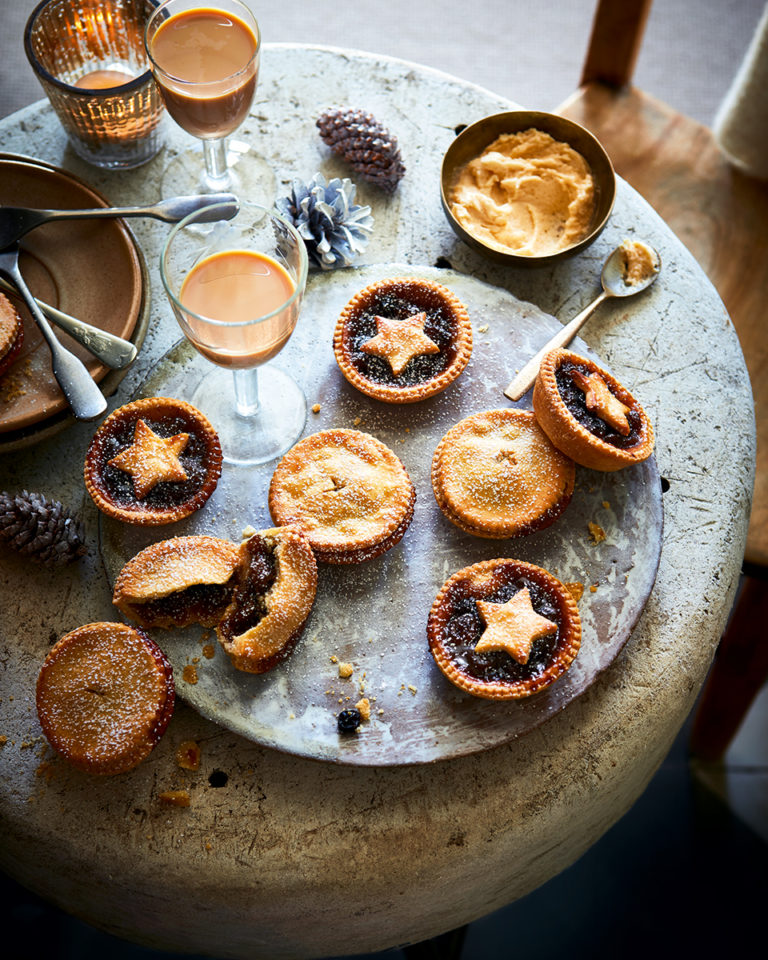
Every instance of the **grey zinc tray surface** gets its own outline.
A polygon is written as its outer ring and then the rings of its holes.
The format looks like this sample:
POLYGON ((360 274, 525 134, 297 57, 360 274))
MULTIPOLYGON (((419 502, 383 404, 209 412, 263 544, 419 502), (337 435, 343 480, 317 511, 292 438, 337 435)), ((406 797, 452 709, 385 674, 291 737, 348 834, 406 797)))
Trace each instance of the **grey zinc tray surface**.
MULTIPOLYGON (((304 435, 338 426, 368 431, 391 447, 402 459, 418 491, 414 519, 401 543, 380 558, 354 566, 320 565, 318 595, 303 637, 290 659, 266 675, 256 676, 236 671, 214 638, 198 628, 153 633, 173 664, 178 694, 205 716, 261 744, 302 756, 357 765, 397 765, 423 763, 477 752, 526 734, 582 694, 617 655, 632 631, 652 588, 660 556, 662 523, 661 490, 655 459, 609 475, 577 467, 575 493, 563 516, 548 529, 526 537, 499 541, 472 537, 453 526, 438 509, 430 485, 430 464, 437 442, 453 424, 471 413, 510 405, 501 392, 513 374, 560 326, 559 321, 502 289, 454 271, 402 265, 375 266, 311 276, 298 328, 275 362, 302 383, 309 405, 320 404, 319 413, 310 412, 304 435), (491 557, 512 557, 540 564, 564 581, 580 581, 586 587, 579 605, 583 623, 583 645, 571 670, 548 690, 524 701, 490 702, 460 692, 441 675, 428 650, 425 628, 430 607, 443 582, 460 567, 491 557), (373 280, 399 275, 421 276, 447 285, 467 304, 474 329, 474 352, 465 373, 442 394, 421 403, 395 406, 368 399, 349 385, 333 360, 332 332, 340 310, 354 293, 373 280), (372 701, 372 719, 353 736, 340 736, 335 715, 364 695, 372 701), (596 544, 590 534, 590 521, 605 530, 605 540, 596 544), (353 663, 353 676, 340 679, 337 663, 353 663), (185 666, 195 665, 196 684, 183 680, 185 666), (211 660, 202 654, 203 643, 216 645, 211 660)), ((136 528, 103 518, 100 524, 101 553, 111 583, 124 563, 147 544, 173 535, 208 534, 238 541, 245 527, 271 527, 266 494, 275 464, 244 469, 225 466, 217 491, 203 510, 172 528, 136 528)), ((183 341, 161 359, 135 395, 189 396, 207 363, 183 341)), ((599 360, 583 342, 576 340, 575 350, 599 360)), ((516 406, 530 408, 530 393, 516 406)))

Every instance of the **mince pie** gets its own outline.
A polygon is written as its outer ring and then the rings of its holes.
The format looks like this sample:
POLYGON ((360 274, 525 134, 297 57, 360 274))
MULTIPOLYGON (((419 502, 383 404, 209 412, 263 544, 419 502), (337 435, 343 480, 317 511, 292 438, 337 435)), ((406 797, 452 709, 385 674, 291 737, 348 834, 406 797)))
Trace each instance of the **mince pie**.
POLYGON ((78 769, 93 774, 117 774, 132 769, 148 756, 165 731, 173 711, 175 696, 171 665, 160 649, 143 631, 121 623, 98 622, 85 625, 63 636, 50 651, 44 662, 37 681, 36 704, 42 730, 52 747, 78 769))
POLYGON ((334 333, 334 352, 340 368, 348 381, 365 395, 390 403, 406 403, 422 400, 441 391, 457 378, 469 361, 472 349, 472 330, 466 308, 450 290, 436 283, 421 279, 395 278, 373 283, 354 296, 341 313, 334 333))
POLYGON ((542 361, 533 392, 533 406, 537 420, 554 445, 582 466, 604 471, 614 471, 646 459, 652 453, 654 442, 652 426, 642 407, 618 381, 591 361, 566 350, 556 349, 548 353, 542 361))
POLYGON ((132 402, 115 410, 99 427, 88 449, 85 464, 85 484, 97 507, 107 515, 134 524, 160 525, 180 520, 200 508, 215 490, 221 472, 222 454, 218 436, 208 420, 193 406, 183 401, 169 398, 155 397, 132 402))
POLYGON ((295 445, 280 461, 273 475, 269 490, 269 508, 274 522, 279 526, 296 525, 306 535, 319 561, 338 564, 355 563, 376 557, 399 542, 412 519, 415 499, 415 489, 401 461, 386 445, 366 433, 348 429, 332 429, 308 436, 295 445))
POLYGON ((284 527, 259 531, 240 545, 233 596, 217 628, 218 639, 238 670, 253 673, 263 673, 273 668, 290 654, 301 634, 314 602, 317 582, 317 568, 313 551, 306 538, 296 529, 284 527))
POLYGON ((7 297, 0 293, 0 377, 4 374, 18 357, 23 344, 23 322, 21 317, 7 297))
POLYGON ((462 569, 447 580, 436 598, 429 614, 427 632, 430 649, 439 668, 452 683, 474 696, 503 700, 523 698, 547 688, 570 667, 580 647, 581 623, 576 603, 568 589, 543 568, 515 559, 491 559, 462 569))
POLYGON ((234 586, 234 574, 238 559, 238 548, 229 541, 207 536, 187 536, 156 542, 141 551, 122 568, 114 587, 113 602, 127 617, 145 627, 183 627, 197 622, 205 627, 214 627, 219 621, 231 599, 234 586))
POLYGON ((572 461, 554 447, 539 426, 532 412, 515 409, 499 409, 476 414, 463 419, 445 434, 435 452, 432 464, 432 485, 437 503, 447 518, 465 532, 482 537, 499 539, 524 535, 549 525, 562 513, 570 501, 574 489, 575 467, 572 461))

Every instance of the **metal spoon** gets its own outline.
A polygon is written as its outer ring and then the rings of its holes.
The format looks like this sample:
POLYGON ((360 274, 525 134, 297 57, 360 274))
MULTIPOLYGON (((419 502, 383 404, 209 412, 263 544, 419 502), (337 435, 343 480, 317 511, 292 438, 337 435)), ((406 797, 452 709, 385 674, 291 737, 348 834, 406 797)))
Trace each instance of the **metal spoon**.
POLYGON ((51 352, 53 373, 75 417, 82 420, 91 420, 103 413, 107 406, 107 402, 85 366, 77 357, 60 344, 26 284, 18 267, 18 244, 0 253, 0 275, 11 281, 20 293, 46 341, 51 352))
MULTIPOLYGON (((133 343, 69 315, 36 298, 36 302, 47 319, 63 330, 111 369, 123 369, 133 362, 137 354, 137 348, 133 343)), ((0 278, 0 291, 15 293, 15 288, 4 279, 0 278)))
MULTIPOLYGON (((211 220, 230 219, 239 209, 237 198, 231 193, 186 196, 171 198, 149 206, 135 207, 110 207, 87 209, 59 210, 0 206, 0 251, 15 243, 28 232, 43 223, 61 220, 139 217, 149 217, 172 223, 178 222, 190 213, 218 204, 229 204, 231 212, 218 208, 211 220)), ((207 222, 204 212, 197 218, 199 222, 207 222)))
POLYGON ((533 386, 543 357, 551 350, 567 346, 599 305, 607 299, 614 297, 629 297, 646 289, 655 282, 662 263, 657 252, 647 244, 643 243, 652 256, 654 267, 651 273, 633 282, 628 282, 626 271, 623 244, 616 248, 605 261, 601 274, 601 282, 603 289, 599 296, 551 338, 524 366, 504 391, 504 396, 513 401, 518 401, 533 386))

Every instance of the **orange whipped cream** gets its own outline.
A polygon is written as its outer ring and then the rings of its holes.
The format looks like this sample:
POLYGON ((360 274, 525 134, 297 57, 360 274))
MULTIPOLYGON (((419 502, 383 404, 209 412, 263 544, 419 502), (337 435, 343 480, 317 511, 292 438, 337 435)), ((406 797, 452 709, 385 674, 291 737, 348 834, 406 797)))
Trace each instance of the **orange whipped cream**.
POLYGON ((589 166, 583 156, 568 145, 541 131, 532 128, 518 133, 501 135, 461 170, 451 195, 451 211, 465 230, 486 245, 503 252, 532 257, 553 254, 578 242, 588 232, 594 209, 594 182, 589 166))

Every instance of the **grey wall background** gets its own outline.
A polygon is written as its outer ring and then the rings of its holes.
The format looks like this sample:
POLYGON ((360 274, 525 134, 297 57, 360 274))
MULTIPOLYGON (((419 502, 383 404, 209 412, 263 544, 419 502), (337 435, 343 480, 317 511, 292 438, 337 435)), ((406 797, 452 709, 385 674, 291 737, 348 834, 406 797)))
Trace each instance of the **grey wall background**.
MULTIPOLYGON (((349 47, 408 59, 457 75, 533 109, 553 109, 577 86, 596 0, 349 0, 323 5, 315 0, 247 0, 260 23, 264 41, 313 43, 349 47)), ((708 126, 733 77, 759 19, 765 0, 655 0, 635 77, 637 85, 708 126)), ((0 117, 44 96, 24 56, 22 40, 25 22, 39 0, 0 0, 0 117)))

